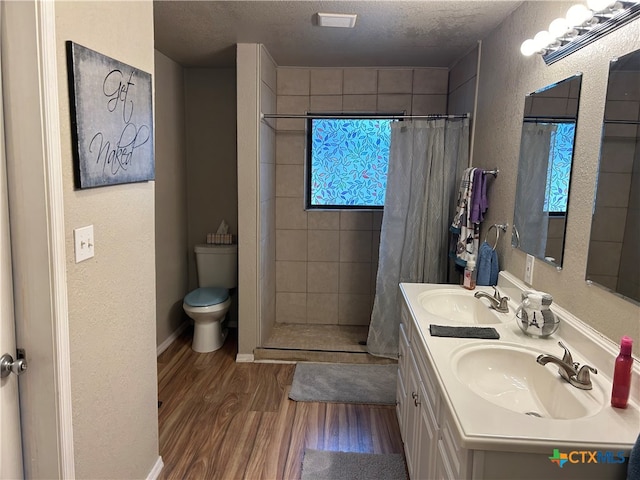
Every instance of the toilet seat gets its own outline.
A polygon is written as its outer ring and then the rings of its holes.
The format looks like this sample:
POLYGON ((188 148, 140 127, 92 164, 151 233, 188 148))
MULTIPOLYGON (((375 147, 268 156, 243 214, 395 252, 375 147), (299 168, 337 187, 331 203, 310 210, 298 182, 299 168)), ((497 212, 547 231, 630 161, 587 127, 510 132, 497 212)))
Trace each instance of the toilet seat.
POLYGON ((194 321, 194 330, 192 348, 195 352, 206 353, 211 352, 221 348, 227 335, 227 329, 222 326, 232 302, 228 289, 217 287, 201 287, 189 293, 184 297, 183 304, 184 312, 194 321))
POLYGON ((190 307, 210 307, 218 305, 229 299, 229 289, 218 287, 201 287, 187 294, 184 299, 184 304, 190 307))

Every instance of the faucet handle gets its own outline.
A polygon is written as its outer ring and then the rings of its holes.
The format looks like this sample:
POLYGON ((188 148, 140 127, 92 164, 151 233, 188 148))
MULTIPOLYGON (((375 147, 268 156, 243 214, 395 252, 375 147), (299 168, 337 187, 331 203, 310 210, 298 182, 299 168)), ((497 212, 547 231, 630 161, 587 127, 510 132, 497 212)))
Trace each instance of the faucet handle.
POLYGON ((585 364, 579 370, 576 376, 577 381, 584 384, 590 384, 591 382, 590 377, 590 373, 598 374, 597 369, 585 364))
POLYGON ((499 311, 508 311, 508 304, 507 302, 511 299, 507 296, 501 296, 496 286, 493 286, 494 290, 494 297, 499 303, 498 307, 499 311))
POLYGON ((502 297, 499 292, 497 288, 497 286, 493 286, 494 292, 494 298, 499 301, 504 300, 502 299, 509 300, 509 297, 506 296, 502 297))
POLYGON ((575 369, 576 367, 577 369, 578 364, 574 364, 571 353, 567 347, 560 341, 557 343, 564 349, 563 362, 569 365, 573 365, 575 369))

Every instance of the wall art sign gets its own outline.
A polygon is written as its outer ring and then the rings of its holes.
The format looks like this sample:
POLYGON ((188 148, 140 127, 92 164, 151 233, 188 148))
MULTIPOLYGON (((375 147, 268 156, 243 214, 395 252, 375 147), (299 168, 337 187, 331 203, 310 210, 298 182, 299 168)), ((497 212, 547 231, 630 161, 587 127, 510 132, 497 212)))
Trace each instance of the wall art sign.
POLYGON ((140 182, 154 179, 153 117, 152 104, 152 79, 150 74, 72 42, 67 41, 67 51, 74 158, 75 180, 77 188, 86 188, 125 183, 140 182))

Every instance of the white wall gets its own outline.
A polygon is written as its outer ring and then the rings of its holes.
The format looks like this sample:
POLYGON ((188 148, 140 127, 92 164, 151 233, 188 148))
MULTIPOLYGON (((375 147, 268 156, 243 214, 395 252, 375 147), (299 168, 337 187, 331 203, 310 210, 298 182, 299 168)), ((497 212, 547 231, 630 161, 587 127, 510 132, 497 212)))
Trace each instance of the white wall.
POLYGON ((259 124, 260 102, 260 44, 237 44, 237 147, 238 177, 242 183, 242 193, 238 195, 238 260, 239 264, 238 275, 239 306, 238 315, 238 357, 248 360, 253 358, 253 351, 257 346, 261 335, 260 312, 260 250, 259 246, 260 236, 260 128, 259 124))
MULTIPOLYGON (((478 59, 480 47, 476 46, 466 55, 460 59, 450 68, 449 75, 449 79, 447 105, 447 114, 462 114, 474 112, 476 88, 478 59)), ((472 116, 472 122, 474 117, 472 116)))
POLYGON ((63 159, 63 185, 67 267, 72 401, 76 478, 145 478, 158 459, 155 263, 154 181, 81 190, 74 189, 73 163, 65 41, 70 40, 154 75, 153 24, 153 5, 151 1, 131 2, 55 2, 62 155, 63 159), (74 263, 73 229, 90 224, 94 225, 95 257, 78 264, 74 263))
POLYGON ((238 221, 237 204, 238 194, 236 142, 236 88, 235 69, 221 69, 187 68, 185 72, 185 93, 186 111, 185 116, 187 151, 187 186, 189 273, 189 289, 197 288, 197 279, 193 246, 197 244, 205 243, 207 233, 214 233, 223 219, 229 224, 229 233, 238 234, 238 221))
MULTIPOLYGON (((237 191, 235 69, 186 69, 161 53, 156 51, 156 223, 157 342, 159 346, 181 327, 186 319, 182 306, 184 295, 190 290, 197 288, 197 277, 193 245, 205 242, 207 233, 215 232, 222 219, 228 222, 231 233, 237 234, 237 191)), ((237 309, 234 304, 229 316, 237 321, 237 309)))
POLYGON ((156 344, 161 345, 187 321, 182 306, 182 301, 188 289, 187 198, 184 69, 178 64, 156 50, 155 55, 155 86, 156 128, 155 161, 156 172, 155 179, 156 303, 156 344))
MULTIPOLYGON (((566 78, 578 72, 583 73, 570 196, 563 267, 561 271, 540 261, 535 262, 533 287, 551 293, 555 301, 617 343, 624 334, 640 339, 639 311, 637 306, 595 286, 587 286, 585 278, 592 210, 599 157, 609 62, 613 58, 640 48, 640 21, 636 20, 592 44, 549 66, 545 65, 540 56, 524 57, 519 52, 520 43, 548 25, 555 18, 565 14, 571 2, 525 2, 483 42, 479 81, 478 108, 476 114, 476 135, 473 156, 475 164, 486 168, 499 167, 500 173, 489 191, 490 206, 484 225, 507 222, 512 226, 521 128, 525 95, 540 88, 566 78)), ((500 240, 499 249, 500 266, 522 279, 524 273, 525 254, 511 247, 508 234, 500 240)))

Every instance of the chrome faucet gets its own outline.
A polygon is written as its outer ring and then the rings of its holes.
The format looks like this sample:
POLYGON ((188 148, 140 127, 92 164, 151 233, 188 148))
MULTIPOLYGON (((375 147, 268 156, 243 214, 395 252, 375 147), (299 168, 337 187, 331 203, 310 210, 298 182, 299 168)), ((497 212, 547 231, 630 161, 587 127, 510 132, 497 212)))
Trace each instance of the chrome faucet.
POLYGON ((536 360, 538 364, 545 365, 548 363, 553 363, 559 367, 558 372, 560 376, 573 386, 580 389, 587 390, 592 389, 592 383, 590 377, 590 372, 596 374, 598 370, 586 364, 581 367, 579 363, 573 361, 571 353, 568 349, 562 342, 557 342, 564 350, 564 354, 562 359, 550 354, 542 354, 538 356, 536 360))
POLYGON ((494 294, 493 296, 483 291, 479 291, 474 294, 474 297, 479 298, 484 298, 489 299, 490 303, 489 307, 501 313, 508 313, 509 311, 508 305, 509 297, 500 295, 496 287, 494 287, 494 294))

